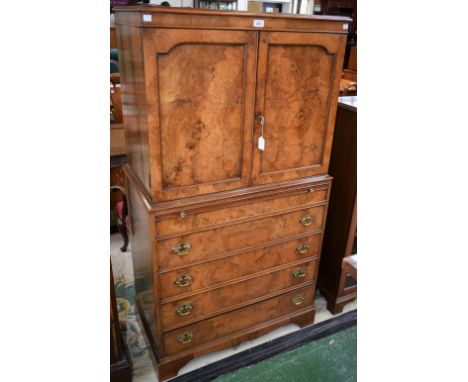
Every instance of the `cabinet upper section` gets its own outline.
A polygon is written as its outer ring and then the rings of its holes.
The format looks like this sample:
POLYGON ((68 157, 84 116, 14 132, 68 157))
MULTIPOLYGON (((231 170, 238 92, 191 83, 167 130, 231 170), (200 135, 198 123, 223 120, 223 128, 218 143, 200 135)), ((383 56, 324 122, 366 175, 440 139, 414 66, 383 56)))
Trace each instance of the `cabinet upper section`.
POLYGON ((178 199, 327 174, 333 134, 333 130, 346 37, 343 27, 349 19, 289 16, 160 8, 143 6, 121 9, 117 15, 117 38, 122 87, 122 102, 125 122, 128 162, 154 202, 178 199))
POLYGON ((312 32, 329 32, 347 34, 351 19, 346 17, 328 16, 323 16, 259 13, 236 11, 205 10, 188 8, 170 8, 147 5, 115 8, 116 16, 116 24, 120 24, 143 27, 185 28, 202 29, 226 29, 231 30, 235 29, 250 30, 292 30, 312 32))

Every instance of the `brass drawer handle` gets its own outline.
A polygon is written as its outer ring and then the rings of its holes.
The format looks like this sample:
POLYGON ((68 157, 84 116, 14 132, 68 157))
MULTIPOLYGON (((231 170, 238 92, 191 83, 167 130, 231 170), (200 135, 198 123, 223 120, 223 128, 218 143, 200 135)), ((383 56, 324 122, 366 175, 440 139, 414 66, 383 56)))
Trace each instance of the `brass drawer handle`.
POLYGON ((191 342, 194 336, 195 335, 191 332, 187 332, 182 335, 180 335, 177 339, 177 341, 183 344, 187 344, 191 342))
POLYGON ((176 246, 172 248, 172 251, 176 253, 180 256, 186 256, 189 252, 192 247, 193 246, 189 243, 181 243, 176 246))
POLYGON ((308 226, 311 225, 314 219, 315 218, 311 215, 310 214, 303 216, 300 220, 300 224, 301 222, 304 226, 308 226))
POLYGON ((305 277, 307 272, 305 268, 300 268, 300 269, 293 272, 292 275, 297 278, 301 278, 305 277))
POLYGON ((296 250, 299 254, 303 254, 307 253, 310 248, 310 245, 306 243, 301 244, 297 245, 296 250))
POLYGON ((174 282, 174 284, 180 287, 186 287, 190 285, 193 281, 193 276, 190 274, 183 274, 178 276, 174 282))
POLYGON ((177 307, 176 312, 179 316, 186 316, 190 314, 193 308, 193 307, 192 303, 188 302, 190 303, 183 304, 177 307))
POLYGON ((311 193, 315 192, 315 189, 314 188, 310 188, 309 187, 308 192, 311 193))
POLYGON ((304 300, 304 296, 300 295, 296 295, 298 296, 295 296, 291 298, 291 302, 295 305, 301 305, 304 300))

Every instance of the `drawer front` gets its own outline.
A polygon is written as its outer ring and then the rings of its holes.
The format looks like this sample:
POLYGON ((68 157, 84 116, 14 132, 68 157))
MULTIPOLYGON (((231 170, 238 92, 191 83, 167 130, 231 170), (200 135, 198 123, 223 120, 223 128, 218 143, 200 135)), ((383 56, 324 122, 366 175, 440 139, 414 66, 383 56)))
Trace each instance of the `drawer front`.
POLYGON ((161 268, 172 267, 179 267, 231 251, 247 248, 279 239, 285 239, 294 235, 312 232, 321 229, 324 218, 325 206, 319 206, 298 211, 219 228, 160 241, 157 243, 158 247, 159 264, 161 268))
POLYGON ((201 293, 185 298, 162 304, 161 308, 163 327, 166 329, 175 325, 205 317, 256 299, 281 290, 313 280, 315 278, 316 260, 312 260, 304 263, 272 272, 263 274, 245 281, 233 283, 207 292, 201 293))
POLYGON ((169 354, 183 351, 187 349, 236 332, 272 319, 310 307, 313 303, 315 286, 310 286, 275 297, 223 315, 206 320, 169 332, 163 335, 163 341, 165 352, 169 354))
POLYGON ((289 263, 297 261, 312 256, 318 256, 320 247, 321 234, 316 234, 305 238, 291 241, 227 257, 222 258, 208 262, 187 267, 181 269, 160 274, 161 290, 162 299, 175 296, 225 282, 237 278, 249 275, 289 263), (185 275, 192 280, 188 285, 178 286, 175 282, 185 275))
POLYGON ((158 236, 176 234, 196 229, 203 229, 237 220, 255 217, 270 213, 278 212, 315 203, 326 201, 327 193, 327 189, 320 189, 313 192, 309 192, 310 188, 303 190, 301 194, 292 195, 275 199, 256 201, 256 202, 225 208, 221 210, 210 211, 194 214, 184 213, 166 218, 162 218, 156 222, 156 231, 158 236))

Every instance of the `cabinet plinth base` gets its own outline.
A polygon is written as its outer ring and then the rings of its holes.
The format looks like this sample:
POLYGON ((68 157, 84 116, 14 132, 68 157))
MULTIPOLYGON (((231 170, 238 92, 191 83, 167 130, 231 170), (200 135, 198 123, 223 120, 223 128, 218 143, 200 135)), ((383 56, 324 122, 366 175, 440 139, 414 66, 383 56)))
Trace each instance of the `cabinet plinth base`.
POLYGON ((176 376, 178 371, 186 364, 193 359, 199 356, 212 352, 235 346, 243 342, 256 338, 282 326, 292 323, 296 324, 302 327, 312 324, 315 316, 315 307, 310 307, 294 313, 280 317, 232 334, 204 344, 186 351, 168 357, 158 356, 160 353, 155 344, 156 343, 147 329, 148 327, 144 314, 142 314, 139 304, 137 304, 141 319, 147 336, 151 345, 157 364, 155 367, 157 371, 159 380, 163 381, 176 376))

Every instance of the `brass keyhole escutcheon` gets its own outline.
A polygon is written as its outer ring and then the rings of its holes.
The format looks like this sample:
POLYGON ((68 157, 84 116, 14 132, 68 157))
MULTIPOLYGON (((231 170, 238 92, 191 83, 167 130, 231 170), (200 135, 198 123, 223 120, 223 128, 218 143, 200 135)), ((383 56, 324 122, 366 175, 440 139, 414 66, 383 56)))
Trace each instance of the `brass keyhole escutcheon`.
POLYGON ((293 272, 292 275, 297 278, 301 278, 305 277, 307 272, 305 268, 300 268, 300 269, 293 272))
POLYGON ((192 246, 190 243, 181 243, 176 246, 172 248, 172 251, 176 253, 180 256, 186 256, 189 252, 191 250, 192 246))
POLYGON ((186 316, 190 314, 193 309, 193 307, 192 303, 188 302, 190 303, 183 304, 177 307, 176 312, 179 316, 186 316))
POLYGON ((296 247, 296 251, 300 254, 304 254, 307 253, 310 248, 310 245, 306 243, 302 243, 304 244, 300 244, 296 247))
POLYGON ((191 342, 194 336, 195 335, 191 332, 187 332, 181 335, 177 338, 177 341, 183 344, 186 344, 191 342))
POLYGON ((186 287, 190 285, 193 281, 193 276, 190 274, 183 274, 178 276, 174 282, 174 284, 180 287, 186 287))
POLYGON ((291 298, 291 302, 295 305, 301 305, 304 300, 304 296, 300 295, 296 295, 298 296, 295 296, 291 298))
POLYGON ((300 219, 300 223, 304 225, 304 226, 308 226, 311 225, 314 219, 315 218, 311 215, 309 214, 304 216, 300 219))

